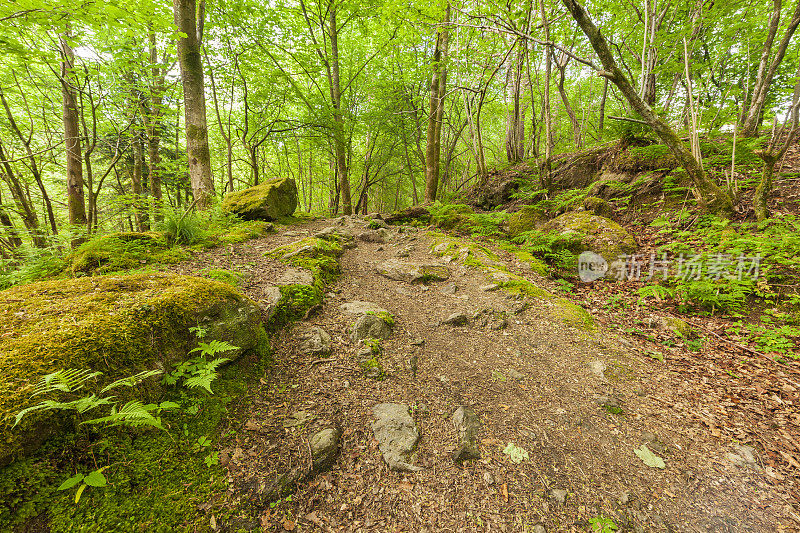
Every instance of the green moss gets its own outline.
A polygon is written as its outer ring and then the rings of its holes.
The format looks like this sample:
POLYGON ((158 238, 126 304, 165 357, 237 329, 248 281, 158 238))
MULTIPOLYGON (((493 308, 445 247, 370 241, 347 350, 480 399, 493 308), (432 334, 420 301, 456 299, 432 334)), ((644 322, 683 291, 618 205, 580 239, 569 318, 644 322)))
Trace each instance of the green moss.
MULTIPOLYGON (((166 415, 164 419, 170 430, 137 432, 108 430, 102 434, 83 435, 65 434, 52 439, 33 456, 0 469, 0 530, 6 531, 42 519, 42 530, 58 532, 130 531, 193 531, 207 529, 209 514, 223 520, 226 512, 219 503, 206 510, 202 507, 227 488, 223 468, 204 463, 212 451, 197 449, 197 437, 204 436, 216 440, 216 429, 226 413, 229 401, 246 393, 248 381, 253 379, 253 369, 228 367, 215 383, 216 396, 194 397, 200 404, 199 415, 191 416, 179 411, 166 415), (106 488, 88 488, 78 504, 73 503, 74 491, 56 491, 60 483, 76 472, 86 473, 101 466, 107 467, 104 473, 110 482, 106 488)), ((166 398, 179 402, 187 398, 178 391, 172 391, 166 398)))
POLYGON ((290 178, 283 178, 262 183, 258 185, 241 191, 231 192, 226 195, 221 205, 222 212, 236 215, 245 220, 262 220, 273 221, 293 214, 297 207, 297 190, 295 181, 290 178))
POLYGON ((570 250, 575 253, 590 250, 600 254, 609 262, 616 260, 619 255, 634 253, 638 248, 635 239, 619 224, 609 219, 585 212, 578 212, 566 213, 550 221, 543 227, 543 231, 554 233, 564 236, 572 234, 579 245, 570 250))
POLYGON ((238 288, 243 282, 244 276, 241 272, 222 269, 209 269, 205 275, 209 278, 217 281, 231 285, 238 288))
POLYGON ((259 238, 268 234, 274 233, 275 229, 273 223, 257 220, 253 220, 236 224, 225 232, 217 236, 217 242, 224 244, 234 244, 244 242, 251 239, 259 238))
POLYGON ((368 312, 367 314, 375 315, 391 328, 395 326, 395 316, 390 313, 386 311, 382 311, 380 312, 368 312))
POLYGON ((97 237, 83 244, 71 254, 68 260, 70 271, 74 274, 110 273, 138 268, 144 264, 161 263, 173 263, 186 259, 189 255, 178 247, 171 247, 162 235, 155 233, 116 233, 97 237))
POLYGON ((226 284, 195 277, 162 274, 129 276, 106 276, 34 283, 0 292, 0 444, 0 461, 16 450, 36 447, 52 428, 42 416, 30 416, 11 432, 13 417, 17 412, 33 403, 29 397, 32 385, 44 374, 66 368, 86 368, 103 371, 104 377, 109 380, 183 359, 195 341, 187 328, 200 324, 208 325, 212 338, 230 341, 246 350, 255 347, 260 317, 257 307, 226 284))
POLYGON ((632 172, 637 172, 646 170, 669 169, 675 168, 680 165, 670 150, 666 145, 660 144, 651 144, 651 145, 639 147, 630 147, 621 152, 614 161, 614 165, 617 170, 632 172))
POLYGON ((505 281, 500 283, 501 288, 505 291, 512 294, 516 294, 536 299, 545 300, 549 300, 555 298, 553 294, 546 290, 541 288, 529 281, 519 277, 514 277, 516 278, 509 281, 505 281))
POLYGON ((573 327, 589 331, 596 331, 596 325, 594 319, 590 313, 583 308, 563 298, 559 298, 553 302, 554 304, 552 311, 553 316, 560 319, 565 323, 573 327))
POLYGON ((548 218, 544 208, 537 205, 529 205, 524 207, 517 212, 511 215, 508 221, 509 233, 512 237, 536 228, 543 224, 548 218))

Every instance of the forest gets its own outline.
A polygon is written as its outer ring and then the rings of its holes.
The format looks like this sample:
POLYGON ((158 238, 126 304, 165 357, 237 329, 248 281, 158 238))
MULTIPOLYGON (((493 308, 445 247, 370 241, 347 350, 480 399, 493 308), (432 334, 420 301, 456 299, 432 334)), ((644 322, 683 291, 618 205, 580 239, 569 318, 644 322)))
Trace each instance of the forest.
POLYGON ((492 530, 523 531, 791 531, 800 528, 800 148, 800 1, 767 0, 432 0, 208 0, 8 0, 0 5, 0 531, 492 530), (409 450, 387 453, 379 428, 384 416, 417 434, 409 450), (460 439, 453 459, 440 455, 454 427, 460 439), (709 496, 724 469, 718 502, 709 496))

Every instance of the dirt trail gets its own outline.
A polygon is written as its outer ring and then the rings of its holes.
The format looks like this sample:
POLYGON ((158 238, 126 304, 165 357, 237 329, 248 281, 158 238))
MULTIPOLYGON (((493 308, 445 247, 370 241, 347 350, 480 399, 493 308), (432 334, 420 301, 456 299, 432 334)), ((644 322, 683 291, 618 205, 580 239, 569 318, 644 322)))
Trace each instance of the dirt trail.
MULTIPOLYGON (((406 261, 446 263, 431 253, 432 237, 424 231, 398 233, 394 227, 387 243, 360 242, 341 257, 342 276, 331 288, 320 311, 282 331, 274 341, 274 365, 230 422, 229 435, 223 439, 221 456, 229 471, 231 490, 224 505, 251 507, 250 519, 230 519, 229 528, 261 526, 265 530, 346 531, 542 531, 588 531, 593 518, 610 517, 622 531, 797 531, 796 504, 766 477, 755 452, 753 464, 746 448, 718 441, 691 415, 687 395, 695 385, 665 364, 645 356, 633 342, 602 330, 574 329, 555 319, 549 301, 519 299, 500 290, 487 291, 484 273, 455 261, 449 263, 450 280, 423 285, 390 280, 376 273, 376 264, 395 257, 399 249, 412 247, 406 261), (419 473, 397 473, 387 469, 372 433, 372 406, 385 401, 409 405, 421 437, 414 463, 424 468, 419 473), (394 333, 382 343, 383 381, 370 377, 359 365, 358 347, 348 337, 356 317, 339 309, 350 301, 371 301, 395 315, 394 333), (330 471, 299 483, 290 501, 254 504, 281 474, 310 463, 308 439, 316 426, 333 423, 343 428, 339 455, 330 471), (450 416, 459 405, 470 405, 481 418, 481 459, 458 465, 450 457, 458 441, 450 416), (331 356, 308 355, 298 348, 300 335, 313 325, 323 328, 333 339, 331 356), (664 470, 647 467, 633 451, 644 444, 666 461, 664 470), (454 327, 440 323, 455 311, 473 317, 466 326, 454 327), (529 457, 516 464, 503 451, 510 442, 526 451, 529 457)), ((278 263, 262 258, 263 251, 331 225, 331 220, 318 222, 233 248, 205 260, 222 268, 236 266, 251 273, 244 290, 257 301, 281 270, 278 263)), ((365 231, 359 219, 352 231, 365 231)))

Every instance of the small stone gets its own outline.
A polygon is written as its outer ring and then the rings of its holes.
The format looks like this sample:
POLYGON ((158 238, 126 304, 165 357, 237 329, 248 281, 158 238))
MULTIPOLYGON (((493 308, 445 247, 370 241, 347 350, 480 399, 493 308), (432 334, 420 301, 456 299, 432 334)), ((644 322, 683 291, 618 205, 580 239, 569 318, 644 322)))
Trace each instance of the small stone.
POLYGON ((495 482, 494 478, 490 472, 484 470, 483 474, 483 478, 486 485, 489 486, 493 485, 495 482))
POLYGON ((314 415, 308 411, 303 410, 290 414, 283 422, 283 426, 286 428, 290 428, 299 426, 311 421, 314 419, 314 415))
POLYGON ((310 445, 314 472, 320 473, 328 470, 332 466, 338 452, 340 438, 342 433, 340 429, 336 428, 326 428, 313 435, 310 440, 310 445))
POLYGON ((409 256, 413 250, 413 246, 407 246, 402 248, 396 252, 396 256, 399 257, 404 258, 409 256))
POLYGON ((376 251, 384 251, 384 247, 382 246, 378 246, 376 249, 376 251))
POLYGON ((454 295, 457 293, 458 289, 457 285, 454 283, 450 283, 445 285, 440 289, 441 294, 454 295))
POLYGON ((602 407, 609 409, 621 409, 621 402, 618 398, 609 396, 602 395, 595 398, 595 402, 602 407))
POLYGON ((300 336, 301 343, 299 347, 300 351, 307 354, 316 355, 321 355, 330 353, 332 340, 329 334, 319 327, 312 327, 300 336))
POLYGON ((266 316, 266 320, 269 321, 274 315, 282 297, 279 287, 275 286, 266 287, 264 298, 258 301, 260 307, 266 316))
POLYGON ((447 325, 456 326, 465 326, 468 322, 468 318, 466 314, 462 312, 457 312, 452 314, 446 319, 442 323, 447 325))
POLYGON ((414 454, 419 438, 419 433, 407 405, 390 403, 383 403, 375 406, 372 411, 376 420, 372 426, 373 432, 385 461, 391 470, 403 472, 416 472, 423 469, 412 464, 414 454))
POLYGON ((549 498, 554 502, 561 505, 565 504, 568 494, 567 490, 561 489, 552 489, 549 493, 549 498))
POLYGON ((546 529, 542 524, 538 524, 534 526, 533 533, 546 533, 546 529))
POLYGON ((277 281, 277 285, 283 286, 294 285, 313 285, 313 276, 311 272, 303 269, 295 268, 287 268, 280 276, 277 281))
POLYGON ((391 336, 392 328, 383 319, 378 316, 369 314, 364 314, 354 324, 351 336, 352 342, 356 344, 361 340, 370 339, 385 339, 391 336))
POLYGON ((375 314, 385 313, 389 311, 372 302, 360 301, 352 301, 340 305, 339 309, 343 312, 355 315, 362 315, 370 313, 375 314))
POLYGON ((605 378, 604 373, 606 369, 606 365, 603 361, 599 360, 595 360, 588 363, 588 365, 592 373, 602 378, 605 378))
POLYGON ((424 344, 425 342, 425 340, 421 338, 416 338, 410 342, 410 344, 416 346, 420 346, 424 344))
POLYGON ((631 492, 627 491, 623 491, 620 496, 619 501, 620 505, 627 505, 632 502, 634 498, 631 492))
POLYGON ((459 462, 470 460, 475 460, 480 458, 480 452, 478 446, 478 432, 480 428, 480 421, 477 415, 471 407, 467 406, 461 406, 455 410, 452 416, 452 422, 459 436, 459 444, 453 454, 454 461, 459 462))
POLYGON ((521 373, 514 369, 508 369, 506 373, 509 378, 512 379, 516 381, 520 381, 524 379, 525 375, 521 373))
POLYGON ((448 279, 450 275, 448 268, 443 265, 424 263, 414 263, 392 259, 382 263, 376 267, 376 271, 383 276, 393 280, 411 283, 426 281, 442 281, 448 279))
POLYGON ((482 291, 489 292, 494 291, 500 288, 501 285, 497 283, 491 283, 484 285, 480 286, 480 290, 482 291))
POLYGON ((379 232, 375 231, 366 231, 358 234, 358 240, 363 242, 383 244, 386 240, 379 232))
POLYGON ((433 247, 432 249, 432 253, 437 254, 441 254, 445 253, 448 249, 450 245, 449 243, 443 242, 445 243, 440 243, 433 247))

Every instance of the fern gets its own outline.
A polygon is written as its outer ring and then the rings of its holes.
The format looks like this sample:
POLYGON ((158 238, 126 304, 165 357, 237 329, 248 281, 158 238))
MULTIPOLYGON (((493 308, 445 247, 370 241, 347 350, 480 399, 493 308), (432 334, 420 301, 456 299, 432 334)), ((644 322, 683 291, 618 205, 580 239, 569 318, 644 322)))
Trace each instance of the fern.
POLYGON ((32 396, 56 392, 73 392, 81 389, 90 380, 100 376, 103 372, 93 372, 89 370, 73 369, 61 370, 45 375, 35 387, 32 396))
POLYGON ((204 364, 200 365, 195 371, 193 376, 186 379, 184 383, 187 388, 202 388, 212 394, 211 383, 218 377, 217 368, 231 359, 225 358, 218 358, 211 361, 203 361, 204 364))
POLYGON ((164 429, 160 418, 157 418, 151 414, 154 411, 161 410, 160 406, 153 404, 144 405, 139 400, 131 400, 118 409, 116 405, 112 406, 111 413, 107 416, 94 419, 83 422, 83 424, 97 425, 106 424, 112 427, 121 426, 136 427, 149 426, 164 429))
POLYGON ((239 349, 238 348, 224 341, 213 340, 209 343, 199 342, 197 347, 191 350, 189 353, 200 352, 204 356, 213 356, 220 353, 239 349))

